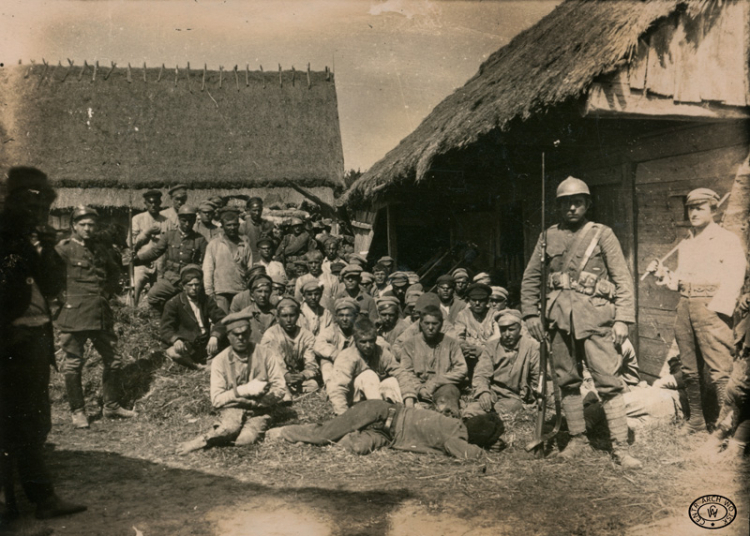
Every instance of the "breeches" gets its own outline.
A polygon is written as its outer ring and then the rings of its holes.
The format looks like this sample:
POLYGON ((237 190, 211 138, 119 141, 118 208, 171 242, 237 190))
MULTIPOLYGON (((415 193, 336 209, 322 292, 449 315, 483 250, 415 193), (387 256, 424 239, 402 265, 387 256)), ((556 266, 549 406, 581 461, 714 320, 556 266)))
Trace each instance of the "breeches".
POLYGON ((87 340, 91 340, 94 347, 101 356, 105 372, 109 370, 117 370, 121 369, 122 365, 120 358, 115 353, 113 345, 118 341, 114 332, 101 330, 91 330, 87 331, 65 332, 60 335, 61 347, 65 353, 65 357, 62 364, 61 372, 65 374, 70 373, 81 373, 85 362, 84 357, 84 346, 87 340))
POLYGON ((284 427, 282 436, 288 441, 308 443, 316 445, 325 445, 337 442, 349 434, 358 433, 365 433, 361 438, 363 444, 373 445, 378 435, 384 439, 383 443, 387 444, 390 440, 382 429, 387 419, 389 409, 395 406, 391 403, 381 400, 366 400, 352 406, 346 412, 323 424, 313 424, 293 425, 284 427))
POLYGON ((560 388, 564 391, 576 391, 580 388, 582 381, 582 371, 581 364, 584 360, 595 384, 597 391, 602 399, 612 398, 623 391, 623 381, 616 375, 618 364, 620 359, 610 334, 604 335, 591 335, 584 339, 577 340, 570 334, 562 330, 554 330, 552 334, 551 345, 554 361, 554 366, 560 388))
POLYGON ((152 285, 152 286, 148 293, 148 301, 150 305, 160 311, 164 308, 165 303, 181 291, 172 283, 167 279, 162 278, 152 285))
POLYGON ((729 324, 716 313, 706 307, 712 298, 691 298, 681 297, 676 310, 677 314, 674 327, 675 337, 679 349, 683 375, 686 381, 697 380, 705 368, 707 372, 704 376, 712 386, 728 381, 732 366, 733 335, 729 324))
POLYGON ((352 400, 355 404, 362 400, 387 400, 394 403, 402 403, 403 401, 399 385, 397 379, 393 377, 387 378, 381 382, 376 372, 370 370, 366 370, 355 378, 353 385, 352 400))
POLYGON ((230 310, 230 307, 232 300, 237 293, 219 293, 214 296, 217 304, 224 312, 228 314, 230 310))

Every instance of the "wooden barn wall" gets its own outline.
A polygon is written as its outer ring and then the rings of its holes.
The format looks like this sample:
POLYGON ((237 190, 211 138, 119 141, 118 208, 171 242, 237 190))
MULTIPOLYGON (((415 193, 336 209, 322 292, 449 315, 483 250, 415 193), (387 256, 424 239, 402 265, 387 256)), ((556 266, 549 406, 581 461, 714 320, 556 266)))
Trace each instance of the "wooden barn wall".
MULTIPOLYGON (((699 187, 708 187, 723 195, 730 191, 738 168, 748 154, 748 133, 746 124, 739 122, 733 125, 707 126, 666 135, 661 138, 653 138, 633 151, 633 157, 644 159, 635 164, 635 186, 637 206, 636 234, 638 242, 636 266, 642 271, 652 259, 662 257, 686 236, 690 227, 685 218, 684 199, 689 190, 699 187)), ((642 369, 648 374, 657 375, 674 337, 673 330, 675 310, 679 295, 656 285, 653 276, 639 283, 639 272, 635 273, 638 289, 639 361, 642 369)), ((671 268, 676 268, 677 258, 675 254, 665 264, 671 268)))

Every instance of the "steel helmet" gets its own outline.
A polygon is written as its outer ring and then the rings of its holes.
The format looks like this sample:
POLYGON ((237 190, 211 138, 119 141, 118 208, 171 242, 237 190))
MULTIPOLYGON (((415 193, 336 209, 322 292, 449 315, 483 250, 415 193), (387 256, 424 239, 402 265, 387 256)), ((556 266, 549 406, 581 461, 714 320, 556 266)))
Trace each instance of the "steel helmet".
POLYGON ((570 175, 568 178, 561 182, 557 189, 556 196, 558 198, 582 194, 591 195, 588 185, 583 181, 570 175))
POLYGON ((73 211, 71 215, 71 222, 75 222, 85 217, 90 216, 98 218, 98 212, 94 208, 87 206, 77 206, 73 211))

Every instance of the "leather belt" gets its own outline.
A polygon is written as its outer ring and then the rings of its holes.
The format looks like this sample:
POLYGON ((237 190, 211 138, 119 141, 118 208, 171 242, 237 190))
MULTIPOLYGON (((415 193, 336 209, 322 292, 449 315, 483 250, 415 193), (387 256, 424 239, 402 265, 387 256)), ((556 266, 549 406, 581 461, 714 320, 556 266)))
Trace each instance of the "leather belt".
POLYGON ((382 430, 385 432, 393 439, 395 430, 394 427, 396 419, 399 413, 399 409, 394 406, 388 409, 388 413, 382 430))
POLYGON ((694 297, 713 297, 720 286, 718 284, 702 283, 693 283, 680 281, 678 287, 681 295, 689 298, 694 297))

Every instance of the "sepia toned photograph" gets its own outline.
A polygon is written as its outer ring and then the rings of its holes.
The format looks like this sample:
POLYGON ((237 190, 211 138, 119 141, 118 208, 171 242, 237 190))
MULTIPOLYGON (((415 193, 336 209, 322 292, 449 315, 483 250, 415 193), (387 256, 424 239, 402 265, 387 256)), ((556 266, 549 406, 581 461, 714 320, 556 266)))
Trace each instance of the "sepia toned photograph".
POLYGON ((0 535, 141 536, 744 536, 750 533, 750 262, 750 0, 3 0, 0 4, 0 535))

